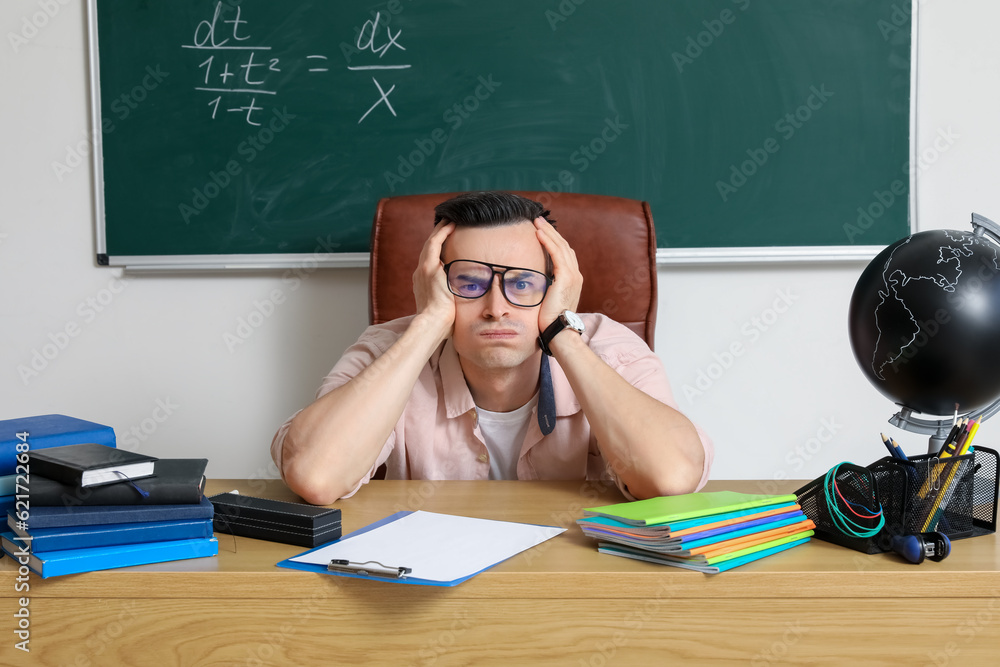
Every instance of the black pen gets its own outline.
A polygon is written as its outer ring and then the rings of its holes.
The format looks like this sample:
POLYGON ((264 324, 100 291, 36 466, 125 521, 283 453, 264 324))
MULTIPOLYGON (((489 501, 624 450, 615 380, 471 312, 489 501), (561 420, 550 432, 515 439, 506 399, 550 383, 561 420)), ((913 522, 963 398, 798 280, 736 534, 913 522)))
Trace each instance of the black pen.
POLYGON ((957 444, 956 440, 964 427, 965 420, 963 419, 955 423, 939 453, 939 454, 949 456, 953 455, 957 449, 957 444))

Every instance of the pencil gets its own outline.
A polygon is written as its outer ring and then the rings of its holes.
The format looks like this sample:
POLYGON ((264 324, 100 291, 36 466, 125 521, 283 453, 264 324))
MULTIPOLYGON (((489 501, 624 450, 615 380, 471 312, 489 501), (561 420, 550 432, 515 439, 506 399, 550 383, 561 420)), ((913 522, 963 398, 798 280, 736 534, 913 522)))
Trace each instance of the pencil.
POLYGON ((980 418, 974 422, 958 453, 959 456, 967 454, 973 445, 973 440, 981 424, 981 418, 980 418))
POLYGON ((898 458, 896 451, 892 444, 890 439, 884 434, 880 434, 881 437, 885 446, 888 450, 890 454, 893 458, 898 458))
POLYGON ((889 439, 891 443, 894 448, 894 451, 898 458, 904 461, 909 461, 908 457, 903 451, 901 447, 897 441, 890 437, 889 439))

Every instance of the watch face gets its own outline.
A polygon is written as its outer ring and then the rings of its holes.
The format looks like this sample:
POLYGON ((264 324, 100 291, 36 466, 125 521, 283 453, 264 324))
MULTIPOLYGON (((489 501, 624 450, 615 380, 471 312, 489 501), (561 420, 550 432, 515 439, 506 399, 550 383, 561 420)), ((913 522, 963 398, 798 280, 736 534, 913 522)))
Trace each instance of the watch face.
POLYGON ((585 326, 583 321, 577 313, 567 310, 563 313, 567 326, 581 333, 585 331, 585 326))

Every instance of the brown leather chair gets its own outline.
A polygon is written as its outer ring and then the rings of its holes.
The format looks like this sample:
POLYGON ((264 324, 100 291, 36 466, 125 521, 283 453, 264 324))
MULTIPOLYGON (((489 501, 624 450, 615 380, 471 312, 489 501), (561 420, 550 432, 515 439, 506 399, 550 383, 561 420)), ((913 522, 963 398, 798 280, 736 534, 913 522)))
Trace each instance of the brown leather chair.
MULTIPOLYGON (((567 193, 515 192, 520 195, 541 202, 549 209, 559 231, 576 252, 584 282, 578 311, 602 313, 632 329, 653 348, 657 302, 656 249, 654 226, 648 203, 610 196, 567 193)), ((376 324, 415 313, 412 278, 422 246, 433 229, 434 207, 459 193, 393 196, 379 201, 372 228, 370 265, 369 304, 370 323, 376 324)))

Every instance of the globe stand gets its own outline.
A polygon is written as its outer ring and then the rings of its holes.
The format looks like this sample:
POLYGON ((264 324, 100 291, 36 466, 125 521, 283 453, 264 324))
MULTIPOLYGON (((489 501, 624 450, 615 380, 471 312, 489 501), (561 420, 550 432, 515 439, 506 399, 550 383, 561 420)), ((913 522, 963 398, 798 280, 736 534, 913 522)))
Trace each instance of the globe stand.
MULTIPOLYGON (((911 409, 904 407, 889 419, 889 424, 910 432, 929 435, 928 448, 928 454, 935 454, 940 451, 953 426, 954 418, 945 418, 933 420, 914 417, 911 409)), ((979 411, 975 411, 959 416, 963 418, 986 420, 1000 411, 1000 398, 979 411)))

